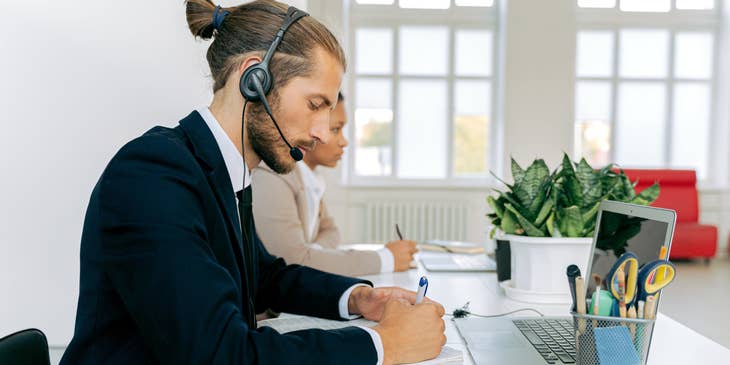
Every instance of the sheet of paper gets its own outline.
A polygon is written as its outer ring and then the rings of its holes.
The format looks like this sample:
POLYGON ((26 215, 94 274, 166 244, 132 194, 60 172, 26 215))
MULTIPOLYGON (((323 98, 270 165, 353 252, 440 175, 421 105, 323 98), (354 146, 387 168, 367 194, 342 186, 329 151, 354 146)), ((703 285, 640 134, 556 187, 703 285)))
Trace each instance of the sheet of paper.
MULTIPOLYGON (((327 330, 336 329, 352 326, 365 326, 372 327, 378 323, 360 318, 355 320, 347 321, 339 321, 303 316, 287 314, 283 314, 278 318, 269 319, 260 321, 258 327, 266 326, 270 327, 282 333, 314 328, 327 330)), ((420 365, 438 365, 463 364, 463 351, 452 348, 448 346, 444 346, 438 357, 434 359, 416 363, 420 365)))
POLYGON ((463 364, 463 354, 461 350, 458 350, 448 346, 444 346, 439 356, 431 360, 427 360, 422 362, 416 363, 414 364, 423 365, 438 365, 463 364))

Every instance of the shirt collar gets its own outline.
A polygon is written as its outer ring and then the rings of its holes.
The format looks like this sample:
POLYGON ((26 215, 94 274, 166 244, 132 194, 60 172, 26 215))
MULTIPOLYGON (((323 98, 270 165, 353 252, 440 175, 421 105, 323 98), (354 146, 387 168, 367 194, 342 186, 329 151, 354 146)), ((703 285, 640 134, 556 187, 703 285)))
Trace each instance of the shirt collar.
POLYGON ((251 184, 251 178, 250 173, 241 154, 233 142, 225 132, 218 121, 213 115, 208 107, 204 107, 197 110, 211 131, 221 152, 227 170, 229 175, 234 192, 240 191, 247 187, 251 184), (243 175, 245 172, 245 187, 243 185, 243 175))
POLYGON ((316 196, 321 199, 324 193, 326 186, 323 176, 318 173, 310 168, 304 161, 297 162, 297 166, 300 170, 303 182, 305 188, 316 196))

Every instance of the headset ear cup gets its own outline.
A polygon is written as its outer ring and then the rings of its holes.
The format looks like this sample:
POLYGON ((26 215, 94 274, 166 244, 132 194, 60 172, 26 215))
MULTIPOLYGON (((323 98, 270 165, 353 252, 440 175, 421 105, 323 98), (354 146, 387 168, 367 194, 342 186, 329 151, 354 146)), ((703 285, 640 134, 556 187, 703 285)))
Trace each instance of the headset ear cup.
POLYGON ((260 64, 256 64, 245 70, 241 78, 239 85, 240 91, 246 100, 254 102, 260 101, 262 96, 265 97, 270 91, 272 84, 272 78, 270 73, 266 67, 260 64), (263 88, 265 95, 259 95, 254 86, 252 79, 254 77, 258 78, 263 88))

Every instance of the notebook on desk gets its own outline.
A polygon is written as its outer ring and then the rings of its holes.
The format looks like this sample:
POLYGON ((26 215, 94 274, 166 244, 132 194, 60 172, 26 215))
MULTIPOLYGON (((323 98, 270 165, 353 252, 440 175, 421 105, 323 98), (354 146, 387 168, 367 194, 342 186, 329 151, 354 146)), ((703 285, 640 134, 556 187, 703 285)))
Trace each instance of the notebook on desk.
POLYGON ((484 254, 476 255, 455 254, 428 252, 423 252, 419 254, 420 260, 427 271, 432 272, 487 272, 496 270, 496 262, 484 254))
MULTIPOLYGON (((280 333, 284 333, 307 329, 321 329, 326 330, 337 329, 357 325, 371 327, 378 323, 363 319, 362 318, 350 321, 339 321, 289 314, 283 314, 277 318, 263 320, 258 323, 258 327, 267 326, 272 328, 280 333)), ((463 352, 448 346, 444 346, 439 356, 434 359, 416 363, 420 365, 438 365, 463 364, 463 352)))
POLYGON ((485 247, 481 244, 469 242, 440 240, 426 240, 426 241, 419 243, 419 248, 425 251, 444 252, 462 254, 480 254, 486 252, 485 247))

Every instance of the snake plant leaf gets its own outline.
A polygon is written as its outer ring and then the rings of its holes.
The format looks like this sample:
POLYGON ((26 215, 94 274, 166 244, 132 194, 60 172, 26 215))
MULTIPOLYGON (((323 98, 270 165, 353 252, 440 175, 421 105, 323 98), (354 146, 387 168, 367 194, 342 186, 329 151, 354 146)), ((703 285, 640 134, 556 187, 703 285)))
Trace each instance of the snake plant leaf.
POLYGON ((634 188, 634 185, 629 179, 626 175, 618 175, 618 190, 614 192, 614 200, 623 201, 630 201, 636 196, 634 188))
POLYGON ((490 171, 490 173, 496 180, 500 182, 504 185, 511 190, 514 188, 513 185, 511 185, 506 182, 497 176, 494 172, 490 171))
POLYGON ((576 176, 574 166, 567 154, 564 154, 561 164, 561 169, 556 176, 556 181, 558 188, 562 190, 560 194, 557 194, 558 198, 556 202, 556 208, 575 205, 581 206, 582 200, 582 188, 576 176))
POLYGON ((493 210, 494 213, 496 217, 501 218, 503 218, 502 217, 504 213, 504 206, 502 202, 497 199, 496 198, 495 200, 493 196, 487 196, 487 201, 489 205, 493 210))
POLYGON ((518 206, 528 207, 541 192, 541 187, 545 178, 550 176, 549 169, 543 159, 537 159, 526 169, 524 176, 519 183, 517 181, 514 185, 513 191, 517 199, 520 204, 518 206))
POLYGON ((660 192, 659 183, 654 183, 653 185, 645 189, 631 200, 631 203, 643 205, 648 205, 655 201, 658 197, 660 192))
MULTIPOLYGON (((549 200, 550 189, 552 184, 551 176, 545 176, 538 190, 536 195, 531 202, 527 208, 524 215, 528 220, 535 222, 537 221, 542 208, 544 205, 546 200, 549 200)), ((534 224, 538 226, 541 224, 534 224)))
POLYGON ((562 235, 555 221, 555 211, 553 210, 550 214, 546 222, 546 225, 549 233, 551 237, 555 237, 559 238, 563 236, 562 235))
POLYGON ((505 208, 515 216, 527 235, 533 237, 544 237, 545 233, 535 226, 514 208, 510 203, 505 204, 505 208))
MULTIPOLYGON (((534 222, 534 225, 539 227, 543 225, 552 211, 554 204, 552 200, 553 199, 546 199, 546 200, 542 206, 538 215, 534 222)), ((543 228, 540 230, 544 232, 543 228)))
POLYGON ((580 208, 576 206, 571 206, 558 210, 557 218, 559 219, 558 226, 561 232, 564 236, 571 237, 579 237, 583 227, 582 214, 581 216, 580 208))
POLYGON ((514 182, 516 183, 523 180, 525 176, 525 171, 518 163, 514 158, 511 158, 511 170, 514 182))
POLYGON ((583 157, 576 167, 575 171, 576 175, 581 184, 583 192, 587 192, 596 186, 600 176, 587 162, 583 157))
POLYGON ((596 218, 600 205, 600 201, 595 203, 593 203, 595 204, 582 214, 582 221, 585 222, 594 222, 596 218))
POLYGON ((524 229, 520 226, 514 214, 510 210, 506 210, 502 220, 501 228, 504 233, 509 234, 520 235, 524 233, 524 229))

